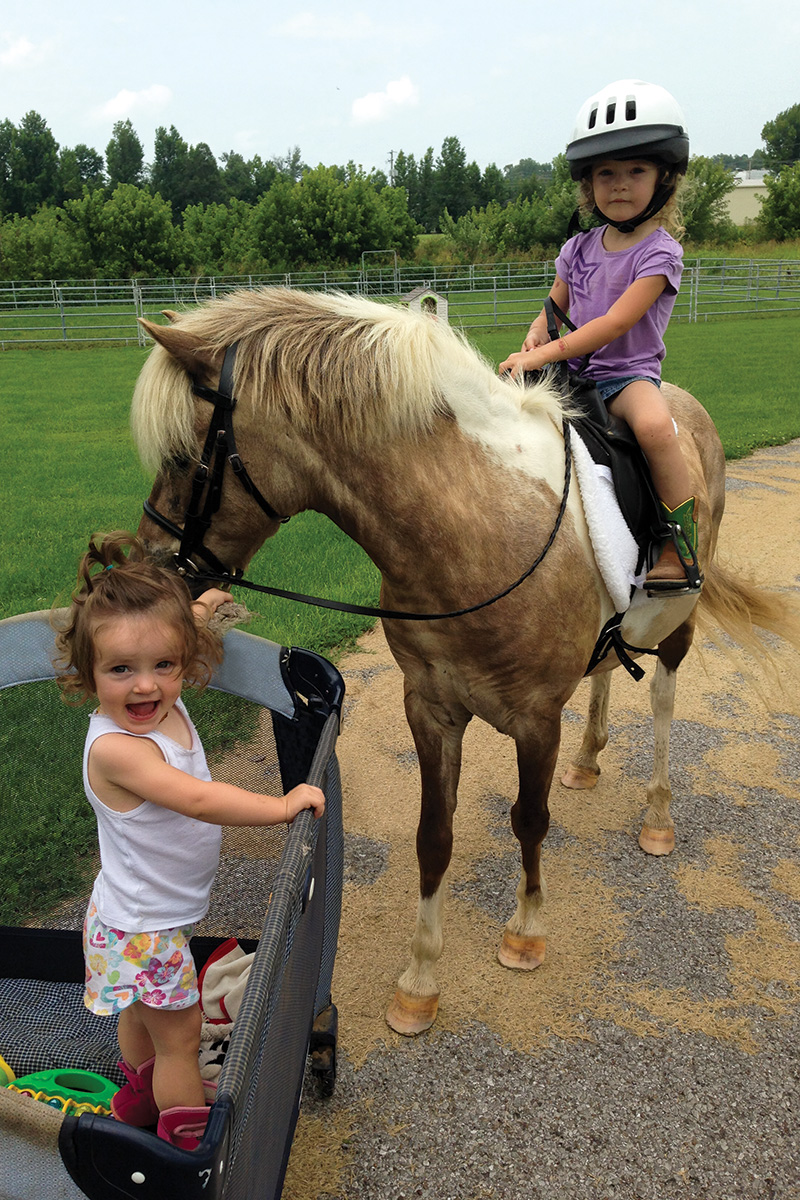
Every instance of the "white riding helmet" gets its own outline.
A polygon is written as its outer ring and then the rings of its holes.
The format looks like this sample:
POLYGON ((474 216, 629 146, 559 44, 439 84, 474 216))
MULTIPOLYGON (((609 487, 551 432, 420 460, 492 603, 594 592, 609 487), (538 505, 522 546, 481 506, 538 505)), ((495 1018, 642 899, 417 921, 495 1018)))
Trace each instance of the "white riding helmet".
POLYGON ((655 159, 676 168, 680 174, 685 173, 688 164, 689 142, 684 114, 670 93, 660 86, 637 80, 621 80, 610 84, 588 99, 582 106, 577 116, 574 131, 566 152, 572 178, 579 181, 588 168, 600 158, 630 159, 637 158, 655 159))

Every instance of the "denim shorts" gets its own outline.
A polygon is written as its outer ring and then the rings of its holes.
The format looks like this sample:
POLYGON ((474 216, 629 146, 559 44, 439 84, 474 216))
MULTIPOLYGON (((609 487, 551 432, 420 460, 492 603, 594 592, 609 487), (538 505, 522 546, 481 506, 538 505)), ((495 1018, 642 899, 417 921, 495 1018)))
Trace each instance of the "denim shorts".
POLYGON ((649 382, 660 388, 662 383, 659 378, 643 375, 633 375, 622 377, 617 377, 596 381, 597 388, 604 403, 609 403, 629 384, 635 381, 642 380, 649 382))

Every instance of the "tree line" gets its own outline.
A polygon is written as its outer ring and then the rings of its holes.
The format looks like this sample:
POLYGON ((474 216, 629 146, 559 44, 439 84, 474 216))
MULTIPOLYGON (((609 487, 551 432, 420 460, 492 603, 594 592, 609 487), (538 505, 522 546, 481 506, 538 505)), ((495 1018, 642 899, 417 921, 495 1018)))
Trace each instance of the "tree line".
MULTIPOLYGON (((174 127, 156 129, 153 162, 146 164, 143 145, 130 121, 117 121, 103 155, 85 144, 61 149, 43 117, 30 111, 17 126, 7 119, 0 126, 0 274, 6 278, 66 278, 191 273, 239 274, 358 263, 364 251, 389 250, 405 260, 413 256, 420 232, 441 233, 451 255, 461 261, 551 254, 563 241, 575 203, 575 190, 562 155, 549 164, 526 158, 502 168, 471 163, 458 137, 445 138, 438 156, 431 147, 419 158, 402 150, 392 157, 389 172, 365 171, 355 165, 308 167, 297 147, 269 161, 229 151, 218 160, 205 142, 190 146, 174 127)), ((691 159, 682 204, 687 239, 693 242, 726 241, 737 235, 726 215, 725 195, 734 187, 732 169, 760 164, 770 171, 759 227, 763 237, 800 237, 800 103, 763 126, 764 148, 749 156, 721 155, 691 159)))

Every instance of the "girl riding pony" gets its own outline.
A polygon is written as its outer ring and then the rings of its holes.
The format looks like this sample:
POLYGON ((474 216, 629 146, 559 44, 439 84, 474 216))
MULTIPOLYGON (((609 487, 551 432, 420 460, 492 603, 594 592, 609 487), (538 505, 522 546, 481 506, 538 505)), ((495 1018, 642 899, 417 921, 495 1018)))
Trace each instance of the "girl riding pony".
POLYGON ((688 167, 689 144, 684 117, 674 98, 660 86, 625 79, 609 85, 582 105, 566 155, 573 179, 580 181, 582 209, 593 212, 602 224, 567 241, 556 261, 556 279, 549 295, 577 327, 575 331, 551 343, 544 311, 534 320, 520 352, 511 355, 499 366, 500 373, 539 370, 551 363, 567 359, 576 370, 583 355, 592 354, 588 371, 610 411, 628 422, 648 462, 655 490, 676 540, 666 540, 643 585, 650 595, 684 595, 698 588, 689 584, 684 563, 696 562, 697 532, 695 498, 676 427, 660 390, 661 362, 665 355, 663 337, 678 291, 682 270, 682 248, 671 234, 678 231, 675 200, 679 180, 688 167))

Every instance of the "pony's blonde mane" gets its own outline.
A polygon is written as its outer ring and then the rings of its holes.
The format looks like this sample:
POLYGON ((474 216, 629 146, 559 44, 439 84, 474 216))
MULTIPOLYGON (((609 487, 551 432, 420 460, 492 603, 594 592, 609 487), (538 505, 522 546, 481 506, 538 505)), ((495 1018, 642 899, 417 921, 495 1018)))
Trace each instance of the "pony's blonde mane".
MULTIPOLYGON (((206 303, 178 318, 180 330, 190 332, 207 353, 218 354, 237 341, 234 388, 240 400, 246 393, 268 420, 271 412, 290 413, 294 428, 310 431, 334 430, 357 444, 398 436, 414 438, 429 433, 437 416, 458 417, 461 406, 491 401, 516 410, 544 410, 558 416, 559 397, 544 386, 523 393, 514 383, 499 381, 491 365, 452 327, 406 308, 337 293, 303 292, 280 288, 239 291, 206 303)), ((135 440, 145 463, 154 469, 173 454, 194 450, 194 399, 185 369, 161 347, 156 345, 140 375, 134 395, 132 421, 135 440)))

